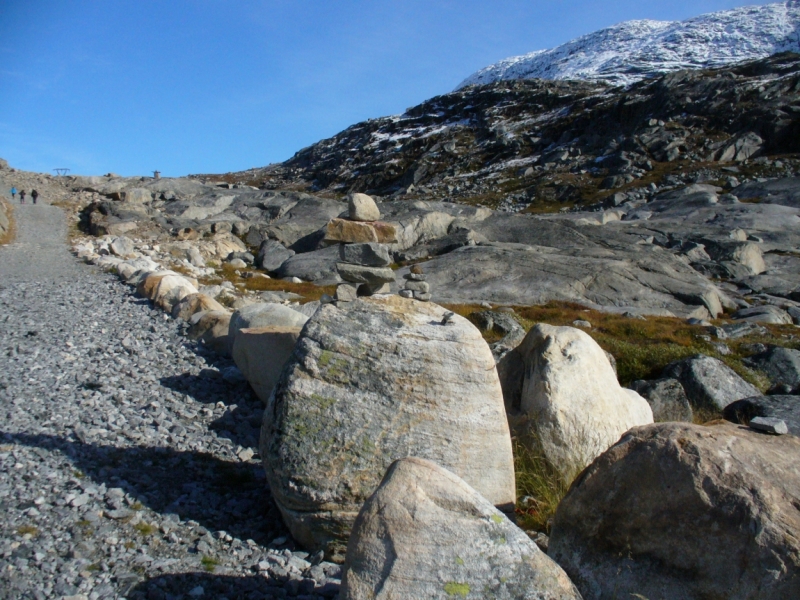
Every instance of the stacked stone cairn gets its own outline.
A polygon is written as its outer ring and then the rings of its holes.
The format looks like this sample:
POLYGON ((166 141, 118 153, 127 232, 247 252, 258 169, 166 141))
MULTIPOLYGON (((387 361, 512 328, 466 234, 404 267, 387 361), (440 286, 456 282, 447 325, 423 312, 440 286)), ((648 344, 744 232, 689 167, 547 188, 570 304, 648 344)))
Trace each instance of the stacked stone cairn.
POLYGON ((422 269, 419 265, 413 265, 408 274, 404 275, 406 282, 403 289, 399 291, 399 295, 406 298, 413 298, 422 301, 427 302, 431 300, 430 288, 422 269))
POLYGON ((352 301, 361 296, 390 293, 390 286, 395 280, 395 273, 389 266, 392 261, 387 245, 397 241, 395 227, 380 220, 380 211, 372 198, 366 194, 354 193, 348 199, 348 219, 334 218, 327 225, 325 241, 329 243, 338 243, 340 260, 337 264, 337 271, 344 282, 337 287, 336 300, 340 302, 352 301))

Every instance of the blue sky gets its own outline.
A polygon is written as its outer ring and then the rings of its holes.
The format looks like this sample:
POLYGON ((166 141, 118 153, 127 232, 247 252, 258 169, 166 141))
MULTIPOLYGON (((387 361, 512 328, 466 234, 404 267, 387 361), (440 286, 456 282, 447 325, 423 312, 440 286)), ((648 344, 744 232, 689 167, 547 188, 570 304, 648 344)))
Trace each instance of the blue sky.
POLYGON ((399 0, 172 0, 166 3, 144 0, 0 0, 0 156, 19 169, 49 172, 56 167, 69 167, 73 173, 143 175, 159 168, 165 176, 234 171, 285 160, 300 149, 364 119, 394 114, 433 96, 450 91, 469 74, 500 59, 558 45, 583 34, 629 19, 678 20, 718 10, 769 2, 745 1, 551 0, 547 1, 399 0))

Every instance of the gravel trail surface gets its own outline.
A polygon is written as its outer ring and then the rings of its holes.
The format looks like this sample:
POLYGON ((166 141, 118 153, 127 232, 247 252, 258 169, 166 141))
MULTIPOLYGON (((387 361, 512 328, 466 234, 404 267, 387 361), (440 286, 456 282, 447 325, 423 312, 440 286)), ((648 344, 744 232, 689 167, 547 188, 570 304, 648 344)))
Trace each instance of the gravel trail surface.
POLYGON ((167 599, 194 598, 336 597, 341 568, 295 549, 273 505, 256 452, 262 405, 226 362, 183 336, 184 324, 153 308, 115 278, 79 262, 67 251, 63 213, 57 207, 16 203, 17 241, 0 250, 0 497, 0 598, 167 599))

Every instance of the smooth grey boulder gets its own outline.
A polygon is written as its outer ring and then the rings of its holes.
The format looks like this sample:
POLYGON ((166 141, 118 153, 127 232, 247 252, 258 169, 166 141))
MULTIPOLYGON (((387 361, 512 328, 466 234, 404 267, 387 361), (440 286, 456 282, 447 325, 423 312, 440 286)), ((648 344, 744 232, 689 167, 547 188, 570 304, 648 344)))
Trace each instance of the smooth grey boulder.
POLYGON ((256 266, 267 271, 272 272, 276 271, 290 258, 295 255, 294 251, 286 248, 280 243, 274 240, 265 240, 260 245, 256 261, 256 266))
POLYGON ((723 412, 723 418, 733 423, 746 424, 752 419, 756 417, 777 418, 783 420, 787 425, 790 433, 796 436, 800 436, 800 395, 770 395, 768 396, 759 396, 738 400, 726 406, 723 412))
POLYGON ((748 365, 765 373, 773 386, 783 385, 792 390, 800 390, 800 351, 783 347, 773 346, 765 352, 750 357, 745 361, 748 365))
POLYGON ((394 460, 412 455, 432 460, 459 475, 496 506, 512 511, 515 500, 514 474, 510 435, 500 385, 489 348, 474 325, 456 314, 447 325, 442 325, 445 308, 390 295, 356 299, 350 303, 322 304, 306 325, 266 407, 261 432, 260 451, 271 492, 294 538, 308 549, 324 549, 329 557, 340 557, 356 515, 394 460))
POLYGON ((793 436, 769 436, 732 424, 705 426, 680 423, 663 423, 633 429, 582 473, 557 508, 547 554, 562 566, 586 599, 639 598, 682 600, 692 598, 781 600, 800 597, 800 511, 796 508, 800 497, 800 439, 793 436))
POLYGON ((392 261, 388 248, 385 244, 373 243, 361 243, 357 244, 339 244, 339 257, 342 262, 373 267, 386 267, 390 265, 392 261))
POLYGON ((792 324, 792 318, 786 311, 776 306, 770 305, 762 305, 741 309, 732 314, 732 318, 736 320, 758 323, 779 324, 792 324))
POLYGON ((339 262, 336 266, 337 271, 344 281, 357 284, 365 284, 371 288, 379 288, 388 283, 393 283, 395 280, 395 272, 391 269, 387 267, 371 267, 339 262))
POLYGON ((655 422, 667 422, 671 421, 686 422, 692 422, 693 412, 685 392, 680 382, 675 379, 659 379, 657 380, 642 380, 634 381, 630 387, 644 398, 650 404, 655 422))
POLYGON ((329 247, 309 252, 295 254, 282 263, 275 273, 282 278, 297 277, 305 281, 313 282, 319 285, 328 285, 340 283, 341 279, 336 270, 336 266, 339 260, 339 252, 336 246, 329 247))
POLYGON ((368 195, 361 193, 353 193, 348 198, 348 209, 349 219, 356 221, 376 221, 380 220, 381 216, 380 212, 374 200, 368 195))
POLYGON ((379 487, 365 503, 356 520, 348 545, 341 594, 342 600, 430 599, 465 598, 577 600, 580 594, 560 567, 543 553, 528 536, 458 476, 428 460, 411 457, 393 462, 379 487))
POLYGON ((546 458, 568 482, 597 456, 616 442, 623 433, 632 427, 653 422, 653 413, 648 403, 634 391, 620 387, 615 374, 603 350, 587 333, 575 328, 538 324, 531 329, 517 349, 523 359, 524 371, 520 400, 520 410, 529 420, 531 431, 538 441, 546 458))
POLYGON ((692 406, 696 408, 700 407, 715 410, 722 410, 729 404, 738 399, 760 395, 760 391, 751 384, 747 382, 721 361, 715 358, 703 355, 696 356, 671 363, 665 367, 662 373, 662 377, 675 379, 680 382, 692 406))

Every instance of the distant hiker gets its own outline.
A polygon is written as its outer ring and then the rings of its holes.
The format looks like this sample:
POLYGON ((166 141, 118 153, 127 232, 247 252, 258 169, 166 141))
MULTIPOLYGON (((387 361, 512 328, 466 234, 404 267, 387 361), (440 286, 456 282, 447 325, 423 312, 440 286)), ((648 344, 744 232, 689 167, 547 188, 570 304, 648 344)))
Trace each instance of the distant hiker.
POLYGON ((25 200, 26 193, 25 190, 20 190, 19 195, 20 193, 20 200, 21 204, 24 204, 25 200))
POLYGON ((39 194, 37 190, 33 189, 31 193, 31 196, 34 204, 36 204, 39 196, 39 194))
POLYGON ((16 187, 12 187, 11 189, 12 199, 16 199, 17 190, 16 187))

